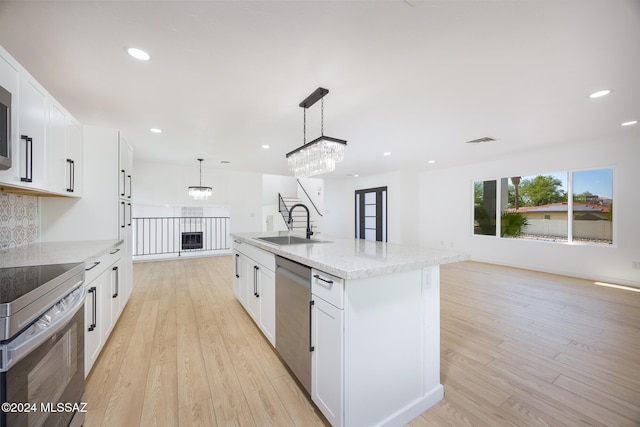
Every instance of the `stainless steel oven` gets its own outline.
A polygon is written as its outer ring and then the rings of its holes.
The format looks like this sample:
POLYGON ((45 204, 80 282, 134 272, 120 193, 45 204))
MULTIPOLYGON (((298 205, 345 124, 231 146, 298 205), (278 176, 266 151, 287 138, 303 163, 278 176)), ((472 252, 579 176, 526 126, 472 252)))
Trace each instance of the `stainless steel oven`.
POLYGON ((83 424, 85 408, 84 399, 84 263, 5 268, 0 269, 0 394, 2 402, 0 421, 1 427, 18 426, 38 427, 43 426, 79 426, 83 424))
POLYGON ((0 85, 0 170, 10 169, 12 164, 11 159, 11 93, 2 87, 0 85))

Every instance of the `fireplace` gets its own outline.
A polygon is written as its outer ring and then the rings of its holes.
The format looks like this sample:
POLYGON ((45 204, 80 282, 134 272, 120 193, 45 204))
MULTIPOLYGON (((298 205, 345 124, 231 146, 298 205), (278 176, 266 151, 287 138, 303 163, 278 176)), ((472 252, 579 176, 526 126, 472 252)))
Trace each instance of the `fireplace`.
POLYGON ((203 249, 203 232, 182 232, 182 250, 203 249))

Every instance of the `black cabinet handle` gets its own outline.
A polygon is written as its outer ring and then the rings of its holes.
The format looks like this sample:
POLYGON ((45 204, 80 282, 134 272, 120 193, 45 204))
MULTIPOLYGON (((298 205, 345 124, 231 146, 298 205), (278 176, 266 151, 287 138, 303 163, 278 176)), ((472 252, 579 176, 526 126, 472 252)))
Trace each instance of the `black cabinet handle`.
POLYGON ((97 320, 96 318, 97 298, 96 291, 96 287, 91 287, 88 291, 89 294, 91 292, 93 301, 92 302, 92 322, 90 326, 89 324, 88 331, 92 331, 95 329, 97 320))
POLYGON ((254 266, 254 296, 259 297, 257 281, 258 276, 259 268, 258 266, 254 266))
POLYGON ((129 193, 127 197, 130 199, 131 199, 132 195, 132 177, 131 175, 127 175, 127 177, 129 181, 129 193))
POLYGON ((235 261, 234 266, 235 274, 236 278, 240 278, 240 275, 238 273, 238 260, 240 256, 240 255, 236 253, 235 256, 235 261))
POLYGON ((26 135, 21 135, 21 140, 25 140, 25 176, 20 178, 21 182, 32 182, 33 164, 33 142, 32 138, 26 135))
POLYGON ((118 248, 116 249, 112 252, 110 252, 110 256, 111 255, 115 254, 121 250, 121 248, 118 248))
POLYGON ((66 159, 66 161, 69 167, 69 187, 65 190, 68 192, 74 192, 75 190, 75 162, 71 159, 66 159))
POLYGON ((121 202, 122 210, 122 219, 121 228, 125 228, 126 220, 126 206, 124 201, 121 202))
POLYGON ((118 297, 119 289, 119 271, 118 266, 116 266, 111 269, 114 271, 115 277, 115 292, 112 296, 112 298, 116 298, 118 297))
POLYGON ((122 184, 120 196, 124 197, 125 195, 126 179, 126 175, 125 170, 121 170, 122 178, 122 184))
POLYGON ((127 224, 129 227, 132 225, 132 205, 129 201, 127 204, 128 205, 129 217, 127 224))
POLYGON ((89 271, 96 267, 96 266, 100 264, 100 261, 96 261, 90 268, 85 269, 85 271, 89 271))
POLYGON ((312 344, 312 322, 313 318, 312 313, 312 309, 315 303, 314 300, 310 300, 309 311, 309 351, 312 352, 316 349, 315 348, 312 344))
POLYGON ((313 277, 319 280, 329 284, 333 284, 334 283, 333 280, 329 280, 325 279, 320 276, 316 274, 313 277))

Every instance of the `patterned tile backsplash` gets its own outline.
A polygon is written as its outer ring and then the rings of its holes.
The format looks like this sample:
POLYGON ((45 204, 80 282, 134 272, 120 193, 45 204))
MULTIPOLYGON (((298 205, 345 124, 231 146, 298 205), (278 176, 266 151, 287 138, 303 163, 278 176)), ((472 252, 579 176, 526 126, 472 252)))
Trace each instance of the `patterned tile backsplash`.
POLYGON ((37 242, 39 239, 39 200, 37 197, 4 193, 0 193, 0 248, 8 248, 15 247, 37 242))

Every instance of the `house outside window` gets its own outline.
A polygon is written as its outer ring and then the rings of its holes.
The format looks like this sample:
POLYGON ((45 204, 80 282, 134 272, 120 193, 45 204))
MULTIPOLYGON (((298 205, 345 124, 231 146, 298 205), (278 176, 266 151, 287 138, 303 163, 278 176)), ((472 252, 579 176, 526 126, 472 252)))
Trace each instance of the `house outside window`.
POLYGON ((569 242, 612 245, 613 241, 613 169, 603 169, 521 176, 474 182, 474 214, 473 233, 500 237, 557 242, 569 242))

